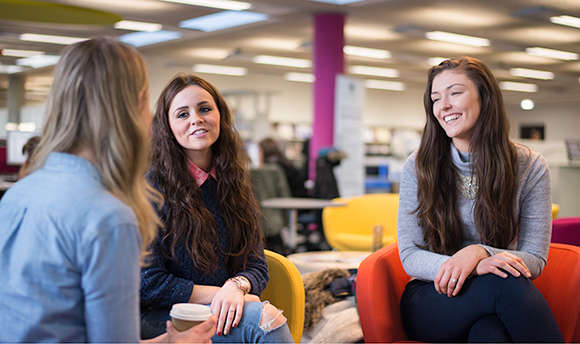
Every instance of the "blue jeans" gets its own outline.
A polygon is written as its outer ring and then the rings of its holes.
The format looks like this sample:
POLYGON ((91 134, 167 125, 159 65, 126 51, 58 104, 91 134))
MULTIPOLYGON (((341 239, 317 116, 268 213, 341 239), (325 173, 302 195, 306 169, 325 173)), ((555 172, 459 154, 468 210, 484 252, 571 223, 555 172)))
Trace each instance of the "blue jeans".
POLYGON ((468 278, 459 294, 451 298, 437 293, 432 282, 413 280, 406 287, 401 300, 401 317, 408 339, 433 342, 563 342, 562 335, 545 299, 529 279, 510 276, 504 279, 492 274, 468 278))
MULTIPOLYGON (((263 302, 245 302, 244 307, 243 315, 239 325, 235 328, 231 328, 229 334, 220 336, 214 335, 211 339, 213 343, 292 343, 294 342, 289 330, 288 326, 285 322, 282 326, 270 331, 267 331, 260 328, 260 321, 264 304, 263 302)), ((149 339, 162 334, 166 331, 166 321, 170 319, 168 309, 154 309, 156 310, 145 311, 141 312, 141 335, 142 339, 149 339)))

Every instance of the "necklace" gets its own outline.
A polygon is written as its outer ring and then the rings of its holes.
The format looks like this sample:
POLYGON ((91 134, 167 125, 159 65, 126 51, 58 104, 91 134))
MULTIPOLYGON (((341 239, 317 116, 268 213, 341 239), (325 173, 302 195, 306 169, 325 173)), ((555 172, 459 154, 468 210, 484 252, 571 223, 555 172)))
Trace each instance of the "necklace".
POLYGON ((459 175, 461 182, 459 186, 461 192, 464 197, 471 200, 475 199, 476 195, 477 195, 478 187, 476 177, 471 175, 467 176, 460 174, 459 175))

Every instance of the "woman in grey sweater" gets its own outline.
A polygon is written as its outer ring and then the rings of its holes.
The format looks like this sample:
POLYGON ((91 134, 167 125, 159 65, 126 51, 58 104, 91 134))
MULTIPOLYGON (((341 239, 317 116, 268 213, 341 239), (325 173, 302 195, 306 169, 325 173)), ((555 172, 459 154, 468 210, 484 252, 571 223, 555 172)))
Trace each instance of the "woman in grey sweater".
POLYGON ((551 204, 549 172, 546 162, 540 155, 523 146, 512 143, 508 137, 509 127, 500 90, 496 80, 486 65, 474 58, 465 57, 445 61, 429 70, 424 102, 426 113, 426 123, 419 149, 409 157, 402 174, 398 220, 398 239, 400 255, 404 269, 412 277, 401 299, 402 320, 409 338, 431 342, 440 341, 528 342, 533 341, 551 342, 562 341, 562 336, 547 303, 530 280, 539 276, 546 263, 551 233, 551 204))

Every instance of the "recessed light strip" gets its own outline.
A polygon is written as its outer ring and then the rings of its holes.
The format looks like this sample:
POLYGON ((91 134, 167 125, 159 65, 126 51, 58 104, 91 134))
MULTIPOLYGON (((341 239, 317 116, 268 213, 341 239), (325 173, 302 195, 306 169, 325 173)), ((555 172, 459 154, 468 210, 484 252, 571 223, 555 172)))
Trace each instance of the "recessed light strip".
POLYGON ((182 21, 178 24, 181 28, 185 28, 210 32, 224 29, 253 23, 268 20, 268 15, 261 13, 246 11, 223 11, 220 12, 200 17, 198 17, 182 21))
POLYGON ((22 72, 23 71, 23 67, 14 65, 4 65, 0 64, 0 73, 10 74, 22 72))
POLYGON ((513 68, 511 69, 510 70, 510 74, 514 76, 530 78, 545 80, 550 80, 554 79, 554 73, 547 71, 537 70, 533 69, 519 68, 513 68))
POLYGON ((530 47, 526 49, 526 53, 536 56, 552 58, 564 60, 578 60, 578 54, 571 52, 558 50, 539 47, 530 47))
POLYGON ((566 15, 562 15, 560 16, 556 16, 550 17, 550 21, 553 23, 572 27, 579 28, 580 28, 580 18, 566 15))
POLYGON ((395 91, 404 91, 405 87, 404 83, 395 81, 374 80, 370 79, 365 81, 365 88, 379 89, 395 91))
POLYGON ((147 22, 133 21, 126 20, 122 20, 115 23, 114 27, 117 29, 120 29, 136 31, 152 32, 161 30, 163 25, 156 23, 147 22))
POLYGON ((44 54, 44 52, 42 51, 30 50, 10 49, 1 49, 1 51, 0 55, 5 56, 22 57, 26 57, 40 55, 44 54))
POLYGON ((350 73, 362 75, 379 76, 391 78, 395 78, 399 77, 399 72, 397 69, 377 67, 365 66, 356 65, 349 68, 350 73))
POLYGON ((538 88, 536 84, 526 83, 516 82, 506 81, 502 81, 504 82, 500 82, 500 88, 504 90, 521 92, 534 93, 538 91, 538 88))
POLYGON ((313 74, 307 73, 301 73, 291 72, 285 74, 285 79, 289 81, 302 82, 310 83, 314 82, 315 78, 313 74))
POLYGON ((48 66, 55 65, 58 61, 60 57, 55 55, 37 55, 19 59, 15 62, 21 66, 28 66, 34 68, 40 68, 48 66))
POLYGON ((354 3, 362 1, 363 0, 310 0, 312 1, 321 2, 338 5, 344 5, 352 3, 354 3))
POLYGON ((225 0, 164 0, 162 1, 184 4, 196 6, 208 7, 229 10, 237 10, 235 11, 245 10, 251 8, 251 4, 246 2, 225 0))
POLYGON ((87 40, 88 38, 75 37, 67 36, 51 35, 28 33, 24 33, 20 35, 20 40, 27 41, 39 42, 66 45, 70 45, 79 42, 87 40))
POLYGON ((176 31, 169 31, 159 30, 161 31, 147 32, 135 32, 123 35, 119 37, 119 41, 138 47, 154 44, 176 39, 181 38, 182 34, 176 31))
POLYGON ((253 62, 261 64, 266 64, 284 66, 302 68, 307 68, 311 67, 311 62, 310 60, 294 58, 283 57, 266 55, 258 55, 254 57, 253 62))
POLYGON ((193 71, 197 73, 201 73, 218 74, 223 75, 242 76, 247 74, 246 68, 240 67, 227 66, 217 65, 201 64, 197 64, 193 66, 193 71))
POLYGON ((387 59, 391 57, 391 53, 386 50, 370 48, 354 46, 346 45, 343 49, 344 53, 348 55, 380 59, 387 59))
POLYGON ((432 31, 426 33, 426 38, 433 40, 441 41, 460 44, 480 47, 489 46, 490 43, 488 39, 472 36, 458 34, 440 31, 432 31))

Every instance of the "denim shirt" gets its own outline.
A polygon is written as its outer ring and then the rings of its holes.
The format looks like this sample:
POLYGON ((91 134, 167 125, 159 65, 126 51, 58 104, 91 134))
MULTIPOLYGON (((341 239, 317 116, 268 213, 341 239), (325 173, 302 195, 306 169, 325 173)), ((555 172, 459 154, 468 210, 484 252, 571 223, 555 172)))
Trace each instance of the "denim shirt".
POLYGON ((141 241, 135 216, 132 210, 107 191, 102 184, 98 171, 89 161, 73 155, 62 153, 51 153, 44 166, 12 186, 0 201, 0 289, 0 342, 137 342, 139 338, 139 262, 141 241))

